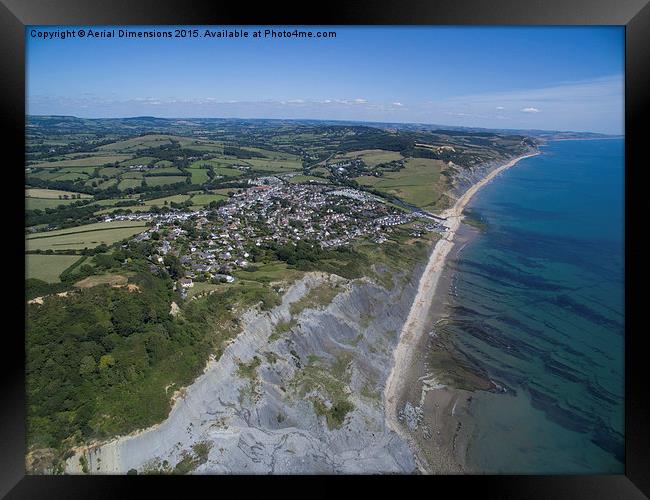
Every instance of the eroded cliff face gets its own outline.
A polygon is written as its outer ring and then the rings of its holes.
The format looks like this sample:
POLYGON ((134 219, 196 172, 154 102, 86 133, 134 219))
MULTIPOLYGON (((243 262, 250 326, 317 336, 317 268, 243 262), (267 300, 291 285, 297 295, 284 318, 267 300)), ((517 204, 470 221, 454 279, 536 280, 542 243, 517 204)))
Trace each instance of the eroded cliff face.
POLYGON ((321 273, 309 273, 286 289, 281 305, 269 311, 249 310, 242 315, 243 330, 225 350, 220 359, 209 363, 205 371, 177 400, 167 420, 159 425, 133 436, 123 437, 79 453, 68 460, 66 470, 70 473, 125 473, 132 469, 142 472, 243 473, 412 473, 417 469, 409 444, 385 426, 383 388, 392 364, 392 353, 414 298, 423 265, 419 265, 412 273, 392 276, 393 287, 386 287, 367 278, 352 281, 321 273))
MULTIPOLYGON (((450 165, 454 170, 451 186, 449 193, 452 198, 458 198, 472 186, 485 177, 493 170, 507 162, 507 158, 504 159, 481 163, 471 167, 461 167, 450 165)), ((520 151, 517 152, 516 156, 520 156, 532 153, 538 150, 536 145, 534 146, 526 143, 522 143, 520 151)))

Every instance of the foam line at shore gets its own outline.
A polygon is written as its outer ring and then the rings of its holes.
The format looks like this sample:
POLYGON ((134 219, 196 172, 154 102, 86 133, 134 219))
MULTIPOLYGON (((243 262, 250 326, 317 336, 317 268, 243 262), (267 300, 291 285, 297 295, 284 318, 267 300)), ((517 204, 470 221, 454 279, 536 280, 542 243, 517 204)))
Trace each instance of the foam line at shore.
MULTIPOLYGON (((523 159, 538 155, 540 152, 533 152, 513 159, 501 166, 493 170, 489 174, 469 188, 456 202, 452 207, 444 211, 440 216, 446 219, 444 223, 446 229, 441 238, 436 242, 426 267, 420 279, 417 293, 401 332, 398 344, 393 353, 393 366, 386 382, 384 390, 384 397, 386 424, 389 428, 408 441, 414 446, 408 434, 398 422, 398 410, 397 406, 406 383, 406 377, 412 361, 415 349, 425 331, 425 322, 434 299, 436 288, 444 267, 446 259, 454 244, 454 237, 460 225, 464 208, 474 195, 497 175, 523 159)), ((420 470, 425 473, 424 464, 418 463, 420 470)))

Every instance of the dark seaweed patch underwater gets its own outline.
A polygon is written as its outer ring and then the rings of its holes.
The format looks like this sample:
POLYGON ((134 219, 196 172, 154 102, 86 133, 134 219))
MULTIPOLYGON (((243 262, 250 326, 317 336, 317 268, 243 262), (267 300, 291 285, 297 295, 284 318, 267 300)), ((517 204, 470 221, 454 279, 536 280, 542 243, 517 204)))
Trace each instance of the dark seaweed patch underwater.
POLYGON ((486 222, 484 229, 463 249, 454 265, 454 293, 450 296, 449 319, 443 327, 454 348, 506 391, 476 390, 471 409, 475 426, 468 450, 468 465, 478 471, 493 473, 623 473, 624 373, 623 140, 609 140, 552 142, 542 148, 542 155, 521 161, 479 192, 471 204, 472 212, 486 222))

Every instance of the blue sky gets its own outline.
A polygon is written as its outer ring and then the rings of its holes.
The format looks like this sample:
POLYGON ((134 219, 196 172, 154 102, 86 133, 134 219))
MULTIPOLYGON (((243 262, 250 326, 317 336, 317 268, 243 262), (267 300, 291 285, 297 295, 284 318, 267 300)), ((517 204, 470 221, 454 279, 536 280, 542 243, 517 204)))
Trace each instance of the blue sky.
MULTIPOLYGON (((66 27, 27 27, 26 32, 27 54, 27 108, 29 114, 57 114, 90 117, 158 116, 169 117, 303 118, 428 123, 495 128, 528 128, 589 131, 619 134, 623 132, 624 32, 622 27, 310 27, 299 30, 335 30, 336 38, 305 39, 111 38, 74 38, 46 40, 30 36, 33 30, 56 32, 66 27)), ((153 28, 129 26, 131 31, 153 28)), ((244 27, 251 35, 258 27, 244 27)), ((121 27, 92 27, 97 30, 121 27)), ((156 28, 171 31, 174 27, 156 28)))

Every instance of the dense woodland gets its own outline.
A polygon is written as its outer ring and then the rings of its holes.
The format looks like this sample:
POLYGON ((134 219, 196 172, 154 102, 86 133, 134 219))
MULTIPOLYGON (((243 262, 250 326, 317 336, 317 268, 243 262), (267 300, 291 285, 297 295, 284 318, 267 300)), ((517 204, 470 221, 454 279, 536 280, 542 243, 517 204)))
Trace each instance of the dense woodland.
MULTIPOLYGON (((152 275, 144 256, 147 250, 144 245, 134 244, 119 254, 97 254, 92 258, 96 266, 93 272, 117 270, 130 275, 129 282, 138 289, 118 288, 101 285, 79 291, 67 297, 48 296, 42 305, 29 305, 27 317, 26 356, 27 361, 28 437, 30 449, 52 449, 59 464, 73 445, 145 427, 163 419, 169 411, 171 394, 193 380, 203 367, 210 353, 219 354, 225 340, 237 332, 237 319, 232 313, 233 307, 244 307, 262 301, 262 307, 270 307, 278 302, 271 291, 255 286, 213 294, 206 299, 185 304, 181 315, 175 317, 169 314, 172 300, 181 301, 169 275, 152 275), (120 266, 122 256, 130 260, 128 266, 120 266)), ((57 289, 67 289, 64 281, 57 289)))

